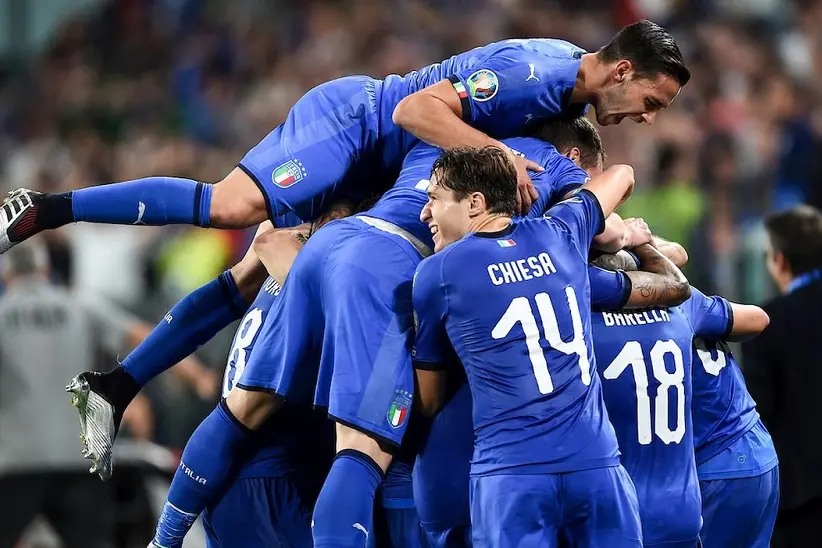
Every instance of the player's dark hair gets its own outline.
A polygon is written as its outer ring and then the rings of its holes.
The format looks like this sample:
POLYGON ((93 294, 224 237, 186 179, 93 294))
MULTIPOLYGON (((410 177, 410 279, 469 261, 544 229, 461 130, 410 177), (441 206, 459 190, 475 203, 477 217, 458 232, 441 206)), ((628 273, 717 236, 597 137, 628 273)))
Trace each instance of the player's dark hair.
POLYGON ((432 167, 432 177, 436 176, 438 185, 453 191, 458 201, 475 192, 479 192, 484 195, 489 212, 511 215, 515 212, 517 192, 517 174, 513 163, 506 152, 497 147, 488 146, 483 148, 468 147, 445 150, 432 167))
POLYGON ((622 60, 628 60, 633 64, 636 77, 653 79, 660 75, 666 75, 677 81, 681 87, 687 84, 691 76, 690 72, 685 65, 682 55, 674 38, 666 29, 648 20, 641 20, 625 27, 618 32, 611 41, 597 52, 598 58, 607 63, 613 63, 622 60))
POLYGON ((822 212, 808 205, 801 205, 791 209, 771 214, 765 220, 765 225, 774 252, 782 252, 793 274, 797 276, 822 267, 822 212))
POLYGON ((570 118, 564 117, 555 117, 544 122, 535 129, 532 136, 552 144, 560 153, 565 154, 572 148, 576 147, 580 150, 581 158, 581 168, 586 169, 598 167, 600 161, 604 165, 606 156, 602 140, 595 126, 585 117, 570 118))

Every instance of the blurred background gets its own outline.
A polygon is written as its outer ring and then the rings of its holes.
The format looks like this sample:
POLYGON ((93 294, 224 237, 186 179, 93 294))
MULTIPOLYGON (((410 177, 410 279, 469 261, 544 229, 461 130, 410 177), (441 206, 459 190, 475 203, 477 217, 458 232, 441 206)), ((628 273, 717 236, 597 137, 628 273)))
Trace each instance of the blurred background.
MULTIPOLYGON (((651 129, 627 123, 602 130, 610 161, 634 165, 638 187, 622 216, 643 216, 656 233, 682 243, 690 253, 689 279, 704 291, 748 302, 761 302, 775 293, 764 267, 765 236, 760 222, 765 213, 803 202, 822 206, 819 147, 822 131, 822 39, 822 2, 807 0, 577 0, 572 3, 537 0, 0 0, 0 192, 23 186, 49 193, 152 175, 177 175, 205 181, 219 181, 252 145, 279 123, 297 98, 311 86, 342 75, 403 73, 497 39, 517 37, 560 37, 594 51, 622 26, 645 16, 673 30, 694 77, 651 129)), ((215 277, 242 255, 253 234, 182 227, 161 228, 76 225, 46 235, 54 282, 103 296, 153 325, 177 299, 215 277)), ((167 374, 148 387, 151 408, 136 436, 172 449, 181 447, 196 424, 213 405, 233 327, 199 351, 198 356, 215 374, 200 385, 167 374)), ((98 368, 111 369, 117 356, 101 354, 98 368)), ((78 372, 90 364, 73 364, 78 372)))

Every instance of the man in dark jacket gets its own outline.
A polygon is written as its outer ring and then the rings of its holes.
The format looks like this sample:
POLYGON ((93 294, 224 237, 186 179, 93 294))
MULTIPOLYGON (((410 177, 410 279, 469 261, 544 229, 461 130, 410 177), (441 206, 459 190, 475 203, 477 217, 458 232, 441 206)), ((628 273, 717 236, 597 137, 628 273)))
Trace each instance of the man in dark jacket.
POLYGON ((755 399, 762 419, 772 436, 780 459, 781 502, 772 547, 822 546, 822 420, 819 403, 822 396, 822 212, 808 206, 799 207, 771 215, 765 222, 770 241, 767 259, 768 270, 782 294, 764 307, 771 319, 769 327, 758 337, 743 346, 745 374, 750 392, 755 399))

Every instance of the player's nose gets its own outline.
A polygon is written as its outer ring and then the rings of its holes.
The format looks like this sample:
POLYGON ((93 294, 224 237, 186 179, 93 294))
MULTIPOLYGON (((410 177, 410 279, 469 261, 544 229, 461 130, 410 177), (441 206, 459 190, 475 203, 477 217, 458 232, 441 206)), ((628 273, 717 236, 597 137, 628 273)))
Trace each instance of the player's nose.
POLYGON ((420 220, 425 223, 431 218, 430 205, 430 200, 429 202, 425 204, 425 205, 421 211, 420 216, 420 220))
POLYGON ((657 113, 655 112, 647 112, 642 115, 642 120, 640 120, 650 126, 654 123, 657 113))

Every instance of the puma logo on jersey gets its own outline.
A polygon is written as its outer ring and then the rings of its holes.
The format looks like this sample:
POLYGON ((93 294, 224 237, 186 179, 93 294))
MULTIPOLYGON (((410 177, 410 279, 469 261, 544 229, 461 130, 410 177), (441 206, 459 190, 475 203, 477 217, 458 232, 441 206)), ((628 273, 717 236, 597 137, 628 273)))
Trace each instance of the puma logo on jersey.
POLYGON ((538 82, 540 82, 539 78, 535 76, 535 65, 532 63, 528 63, 529 68, 530 72, 528 77, 526 78, 526 82, 527 82, 533 79, 534 80, 538 82))
POLYGON ((364 533, 366 537, 366 541, 367 541, 369 534, 368 530, 361 524, 357 522, 353 524, 353 527, 363 532, 364 533))
POLYGON ((145 212, 146 210, 146 206, 144 202, 140 201, 138 203, 138 211, 137 220, 132 224, 137 225, 145 225, 145 224, 142 220, 145 212))

